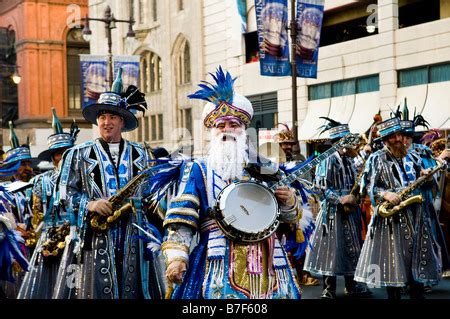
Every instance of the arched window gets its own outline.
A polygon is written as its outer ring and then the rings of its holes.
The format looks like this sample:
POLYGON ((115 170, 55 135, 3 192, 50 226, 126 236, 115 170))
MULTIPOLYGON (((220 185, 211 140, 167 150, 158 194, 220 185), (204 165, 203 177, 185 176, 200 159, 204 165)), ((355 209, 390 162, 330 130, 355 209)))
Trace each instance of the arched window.
POLYGON ((80 111, 82 106, 81 99, 81 85, 80 62, 79 54, 90 54, 89 43, 84 40, 82 36, 82 29, 76 29, 74 28, 69 31, 66 38, 67 56, 67 81, 68 103, 68 107, 69 115, 80 111))
POLYGON ((190 52, 190 48, 188 40, 184 40, 181 44, 179 48, 176 52, 176 58, 175 56, 176 66, 177 84, 180 85, 186 84, 191 82, 191 69, 190 52))
POLYGON ((145 92, 154 92, 158 91, 162 89, 162 73, 161 58, 153 52, 147 51, 141 55, 141 86, 145 92))

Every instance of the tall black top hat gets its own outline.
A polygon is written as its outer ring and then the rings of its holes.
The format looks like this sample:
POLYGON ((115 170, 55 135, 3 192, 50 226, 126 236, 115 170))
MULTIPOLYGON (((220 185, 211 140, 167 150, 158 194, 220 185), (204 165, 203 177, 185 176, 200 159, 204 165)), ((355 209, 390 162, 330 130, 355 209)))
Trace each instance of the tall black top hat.
POLYGON ((124 120, 124 126, 123 131, 131 131, 138 127, 138 120, 132 112, 132 110, 140 111, 144 113, 147 108, 147 104, 145 100, 145 94, 141 93, 136 86, 130 85, 124 93, 122 91, 123 86, 122 83, 122 68, 119 68, 117 76, 113 84, 110 92, 106 92, 101 94, 97 102, 98 103, 91 104, 85 107, 82 112, 85 119, 95 125, 97 125, 97 117, 102 114, 109 113, 121 116, 124 120))

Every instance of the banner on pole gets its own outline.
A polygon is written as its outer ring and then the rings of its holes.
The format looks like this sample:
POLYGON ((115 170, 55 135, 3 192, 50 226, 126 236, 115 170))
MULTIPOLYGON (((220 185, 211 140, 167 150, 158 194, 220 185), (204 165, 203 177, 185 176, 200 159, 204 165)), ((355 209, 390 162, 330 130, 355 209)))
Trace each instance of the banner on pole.
MULTIPOLYGON (((108 56, 100 56, 80 54, 81 76, 82 107, 95 103, 96 103, 101 93, 105 92, 110 90, 107 77, 108 71, 108 56)), ((124 90, 130 85, 134 85, 138 87, 139 77, 139 70, 140 56, 113 56, 113 73, 116 74, 119 67, 122 67, 122 79, 124 90)))
POLYGON ((106 56, 98 56, 94 55, 80 54, 81 82, 82 108, 83 108, 90 104, 97 102, 100 94, 108 90, 107 72, 107 68, 108 62, 106 56))
POLYGON ((140 56, 136 55, 129 56, 113 56, 113 65, 114 75, 117 74, 118 67, 122 67, 122 79, 124 91, 129 85, 133 85, 139 87, 138 83, 139 79, 139 72, 140 56))
POLYGON ((296 20, 297 25, 296 54, 296 58, 297 76, 305 78, 317 78, 317 73, 318 57, 321 31, 323 19, 324 5, 324 0, 301 0, 297 2, 296 20))
POLYGON ((261 75, 272 76, 283 76, 290 75, 291 71, 289 55, 289 45, 287 29, 288 15, 287 4, 287 0, 255 0, 255 6, 260 59, 260 71, 261 75))

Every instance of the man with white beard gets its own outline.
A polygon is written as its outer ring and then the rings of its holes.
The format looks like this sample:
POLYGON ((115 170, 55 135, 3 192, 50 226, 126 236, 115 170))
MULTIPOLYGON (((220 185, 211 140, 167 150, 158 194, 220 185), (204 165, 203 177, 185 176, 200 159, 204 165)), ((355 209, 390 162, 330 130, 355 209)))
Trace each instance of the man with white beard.
MULTIPOLYGON (((219 227, 211 212, 222 189, 231 183, 249 181, 252 177, 247 169, 254 156, 250 155, 245 129, 250 123, 253 113, 251 102, 243 96, 233 92, 234 79, 219 67, 214 77, 215 85, 208 83, 201 85, 202 89, 189 97, 208 101, 203 112, 204 125, 211 130, 211 141, 208 157, 183 164, 178 194, 172 200, 164 220, 164 226, 167 231, 165 240, 162 246, 167 266, 166 275, 169 281, 177 284, 171 297, 175 299, 248 299, 285 298, 296 299, 300 298, 300 290, 284 249, 274 234, 260 241, 248 244, 235 241, 226 235, 219 227), (191 244, 193 237, 198 231, 200 240, 193 250, 191 244)), ((280 187, 275 190, 274 194, 281 209, 281 222, 295 223, 301 216, 301 208, 300 201, 293 190, 287 187, 280 187)))

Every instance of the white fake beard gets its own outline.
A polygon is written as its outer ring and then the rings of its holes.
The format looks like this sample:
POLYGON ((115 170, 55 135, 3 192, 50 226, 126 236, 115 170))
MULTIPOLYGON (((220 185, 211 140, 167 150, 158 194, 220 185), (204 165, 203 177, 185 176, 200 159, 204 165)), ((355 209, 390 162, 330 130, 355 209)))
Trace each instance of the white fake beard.
POLYGON ((243 176, 243 166, 248 162, 247 145, 247 136, 244 130, 241 134, 231 133, 222 133, 214 127, 211 132, 211 139, 207 165, 208 170, 214 170, 223 180, 236 179, 241 179, 243 176))

